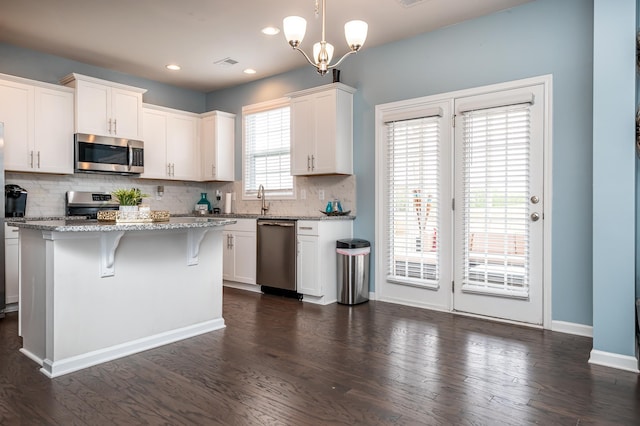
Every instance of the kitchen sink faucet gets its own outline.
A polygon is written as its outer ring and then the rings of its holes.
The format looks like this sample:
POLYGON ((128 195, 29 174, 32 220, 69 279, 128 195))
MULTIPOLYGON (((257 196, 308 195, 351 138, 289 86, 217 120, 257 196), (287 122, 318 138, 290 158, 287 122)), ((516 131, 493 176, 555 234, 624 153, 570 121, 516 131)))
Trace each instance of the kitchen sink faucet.
POLYGON ((261 209, 261 215, 266 215, 268 210, 269 210, 269 205, 266 201, 264 185, 260 184, 258 189, 257 198, 262 200, 261 209))

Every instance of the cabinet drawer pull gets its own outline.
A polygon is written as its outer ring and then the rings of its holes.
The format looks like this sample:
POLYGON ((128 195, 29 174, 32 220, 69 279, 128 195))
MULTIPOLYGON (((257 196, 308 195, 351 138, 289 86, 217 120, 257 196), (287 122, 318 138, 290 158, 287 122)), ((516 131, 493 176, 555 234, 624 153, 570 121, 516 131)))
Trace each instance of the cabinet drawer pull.
POLYGON ((299 228, 299 229, 304 230, 311 230, 314 228, 312 227, 302 226, 300 227, 299 228))

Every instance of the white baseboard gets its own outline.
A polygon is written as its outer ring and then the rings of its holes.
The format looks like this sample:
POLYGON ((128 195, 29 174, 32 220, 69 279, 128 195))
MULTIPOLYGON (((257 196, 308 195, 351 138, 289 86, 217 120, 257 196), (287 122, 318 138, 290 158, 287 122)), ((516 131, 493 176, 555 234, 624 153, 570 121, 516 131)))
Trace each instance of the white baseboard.
POLYGON ((593 349, 590 354, 589 363, 624 370, 636 373, 640 372, 638 368, 638 359, 633 356, 622 355, 593 349))
POLYGON ((38 357, 31 352, 23 348, 19 349, 19 351, 33 361, 34 361, 40 365, 41 367, 43 364, 43 360, 38 357))
MULTIPOLYGON (((143 338, 111 347, 56 361, 52 361, 48 359, 41 361, 42 367, 40 371, 50 378, 56 377, 82 369, 119 358, 192 337, 208 332, 220 329, 225 327, 224 319, 220 318, 143 338)), ((29 356, 26 350, 21 350, 25 355, 29 356)), ((29 357, 37 361, 37 358, 29 357)))
POLYGON ((4 311, 6 313, 14 312, 18 312, 19 311, 19 307, 18 303, 7 303, 7 304, 4 311))
POLYGON ((226 287, 234 288, 253 292, 261 293, 261 286, 259 285, 252 284, 248 284, 231 281, 223 281, 223 286, 226 287))
POLYGON ((591 326, 581 324, 562 321, 553 320, 551 326, 551 330, 555 332, 559 332, 563 333, 576 335, 593 338, 593 327, 591 326))

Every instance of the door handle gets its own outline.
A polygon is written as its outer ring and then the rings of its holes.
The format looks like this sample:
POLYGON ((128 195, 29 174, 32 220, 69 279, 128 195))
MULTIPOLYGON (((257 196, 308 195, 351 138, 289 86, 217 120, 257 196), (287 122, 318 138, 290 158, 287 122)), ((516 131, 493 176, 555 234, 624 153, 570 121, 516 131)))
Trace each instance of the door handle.
POLYGON ((535 222, 539 220, 540 218, 540 214, 536 212, 535 212, 530 215, 531 220, 535 222))

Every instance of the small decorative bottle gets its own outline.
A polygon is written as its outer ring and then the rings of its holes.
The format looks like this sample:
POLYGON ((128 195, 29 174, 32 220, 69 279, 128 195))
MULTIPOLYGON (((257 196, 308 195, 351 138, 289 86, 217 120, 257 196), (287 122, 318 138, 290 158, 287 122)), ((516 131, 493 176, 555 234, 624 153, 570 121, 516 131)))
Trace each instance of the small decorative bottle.
MULTIPOLYGON (((213 212, 212 211, 211 203, 210 202, 207 198, 207 193, 201 193, 201 199, 196 203, 201 206, 207 205, 206 206, 206 211, 209 213, 213 212)), ((204 207, 199 207, 202 208, 204 211, 204 207)))

